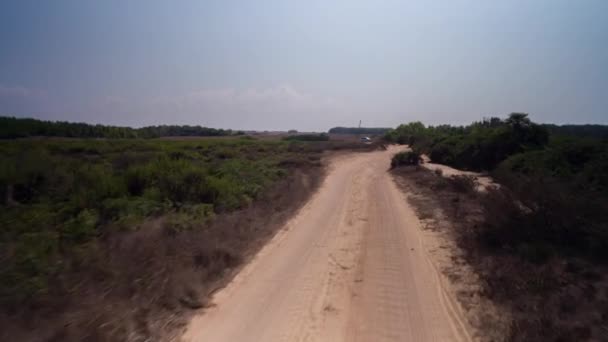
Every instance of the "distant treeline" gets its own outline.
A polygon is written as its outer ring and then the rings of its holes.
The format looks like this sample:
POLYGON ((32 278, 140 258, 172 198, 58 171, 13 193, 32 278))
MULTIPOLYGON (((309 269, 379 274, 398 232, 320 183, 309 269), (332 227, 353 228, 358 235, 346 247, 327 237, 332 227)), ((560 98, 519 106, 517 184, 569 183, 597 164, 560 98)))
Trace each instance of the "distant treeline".
POLYGON ((300 134, 288 136, 283 138, 283 140, 290 141, 329 141, 329 136, 326 134, 322 133, 320 134, 300 134))
POLYGON ((372 135, 375 134, 379 135, 387 133, 391 128, 379 128, 359 127, 361 128, 353 127, 334 127, 327 131, 331 134, 368 134, 372 135))
POLYGON ((7 139, 38 136, 63 137, 84 138, 155 138, 169 136, 224 136, 243 133, 229 130, 209 128, 200 126, 191 126, 185 125, 181 126, 175 125, 150 126, 139 128, 99 125, 94 125, 83 123, 76 123, 56 121, 46 121, 28 118, 0 117, 0 139, 7 139))
POLYGON ((386 138, 390 141, 407 144, 417 151, 428 155, 433 161, 464 169, 479 171, 483 170, 490 171, 507 168, 524 173, 541 173, 545 177, 559 177, 577 181, 580 185, 584 184, 601 191, 608 191, 608 180, 604 171, 608 166, 608 140, 604 139, 602 131, 608 131, 608 126, 594 125, 572 125, 562 126, 538 124, 531 121, 526 113, 513 113, 506 119, 493 117, 465 126, 452 126, 448 125, 426 126, 419 122, 404 124, 386 134, 386 138))
POLYGON ((608 125, 593 125, 589 124, 583 125, 565 125, 543 124, 544 127, 547 128, 550 133, 556 135, 579 137, 597 138, 604 139, 608 139, 608 125))

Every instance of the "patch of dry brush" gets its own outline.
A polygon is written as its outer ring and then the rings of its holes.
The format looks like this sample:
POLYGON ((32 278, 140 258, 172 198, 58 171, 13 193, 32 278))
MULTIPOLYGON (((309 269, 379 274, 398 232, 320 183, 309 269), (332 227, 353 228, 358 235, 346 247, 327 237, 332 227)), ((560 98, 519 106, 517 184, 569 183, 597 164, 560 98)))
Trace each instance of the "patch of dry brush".
POLYGON ((505 309, 511 319, 509 334, 503 338, 509 341, 564 341, 603 340, 608 334, 608 283, 605 278, 608 268, 602 258, 605 252, 591 248, 603 244, 602 231, 591 226, 577 226, 578 222, 602 223, 602 211, 591 207, 605 203, 599 200, 592 204, 571 194, 558 191, 546 182, 537 181, 514 191, 503 187, 483 193, 476 192, 474 180, 466 177, 447 178, 419 167, 403 167, 392 170, 399 181, 405 185, 408 191, 413 191, 425 199, 411 201, 421 215, 431 216, 439 210, 449 221, 468 264, 473 267, 483 283, 482 295, 505 309), (586 218, 580 217, 587 212, 596 216, 586 218))

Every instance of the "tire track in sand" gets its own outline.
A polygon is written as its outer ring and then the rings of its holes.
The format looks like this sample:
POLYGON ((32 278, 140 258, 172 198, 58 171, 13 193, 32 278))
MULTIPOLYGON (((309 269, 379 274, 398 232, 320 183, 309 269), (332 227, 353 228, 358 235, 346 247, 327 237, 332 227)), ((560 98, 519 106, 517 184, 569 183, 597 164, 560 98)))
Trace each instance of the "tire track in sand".
POLYGON ((319 190, 308 203, 258 254, 227 287, 219 291, 213 298, 214 306, 192 320, 183 337, 185 341, 444 341, 470 341, 464 321, 453 308, 451 298, 442 286, 440 277, 423 247, 419 221, 386 171, 395 148, 385 151, 341 155, 332 160, 329 173, 319 190))

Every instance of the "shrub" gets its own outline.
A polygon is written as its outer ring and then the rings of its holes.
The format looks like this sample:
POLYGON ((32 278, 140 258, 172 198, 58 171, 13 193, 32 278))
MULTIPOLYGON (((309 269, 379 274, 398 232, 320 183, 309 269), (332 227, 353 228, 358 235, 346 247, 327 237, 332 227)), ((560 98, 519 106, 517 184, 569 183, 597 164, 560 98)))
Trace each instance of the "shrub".
POLYGON ((511 189, 502 188, 488 192, 483 201, 485 223, 479 227, 479 236, 485 245, 515 251, 523 258, 532 261, 543 261, 551 254, 571 255, 604 262, 608 261, 608 231, 603 223, 608 221, 606 201, 590 194, 578 193, 566 185, 554 179, 527 178, 518 180, 518 185, 513 184, 511 189))
POLYGON ((145 168, 141 167, 133 167, 128 169, 125 175, 125 180, 127 189, 130 195, 137 196, 141 195, 148 184, 150 180, 145 168))
POLYGON ((461 193, 474 193, 476 186, 475 178, 473 176, 463 175, 458 175, 456 176, 449 177, 449 182, 452 187, 456 192, 461 193))
POLYGON ((20 235, 19 238, 11 243, 10 251, 3 251, 3 254, 7 252, 11 253, 5 256, 13 262, 7 263, 3 263, 0 267, 0 302, 9 307, 19 303, 37 293, 46 293, 48 277, 55 271, 58 266, 54 257, 58 247, 58 237, 56 233, 47 231, 41 232, 30 232, 20 235))
POLYGON ((210 220, 214 217, 213 205, 207 204, 201 204, 199 205, 192 205, 181 208, 177 211, 167 215, 163 224, 164 228, 173 233, 189 230, 191 230, 202 225, 210 220))
POLYGON ((212 197, 212 203, 216 204, 218 209, 225 210, 237 209, 243 204, 245 200, 237 182, 226 177, 220 177, 210 176, 208 179, 208 183, 209 191, 212 197))
POLYGON ((193 162, 180 159, 176 160, 165 158, 161 158, 150 165, 150 171, 153 183, 159 190, 162 197, 167 199, 176 204, 192 201, 196 201, 212 203, 212 194, 210 193, 206 184, 207 171, 201 166, 193 162))
POLYGON ((405 152, 400 152, 394 155, 391 161, 391 168, 402 166, 413 165, 419 165, 421 161, 420 154, 412 151, 403 151, 405 152))
POLYGON ((96 235, 96 228, 99 216, 95 210, 83 210, 74 217, 63 224, 60 230, 62 241, 66 241, 72 243, 81 243, 88 240, 96 235))
POLYGON ((171 203, 162 202, 158 197, 157 190, 148 190, 145 195, 150 197, 124 197, 107 199, 103 202, 101 212, 106 223, 115 222, 120 229, 128 229, 130 225, 135 227, 146 217, 159 214, 167 210, 171 207, 171 203))
POLYGON ((72 183, 69 188, 72 192, 68 198, 76 206, 81 209, 94 208, 98 207, 101 202, 105 199, 124 195, 125 191, 125 185, 122 179, 113 174, 109 166, 104 164, 99 164, 85 163, 73 171, 70 179, 72 183))

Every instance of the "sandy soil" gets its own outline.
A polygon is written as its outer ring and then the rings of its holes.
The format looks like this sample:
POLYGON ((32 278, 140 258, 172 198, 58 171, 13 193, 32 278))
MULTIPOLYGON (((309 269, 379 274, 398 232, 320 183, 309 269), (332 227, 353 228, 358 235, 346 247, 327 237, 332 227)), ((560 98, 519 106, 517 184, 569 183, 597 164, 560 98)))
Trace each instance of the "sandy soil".
POLYGON ((385 151, 346 154, 333 158, 328 175, 320 189, 307 204, 258 254, 228 285, 213 296, 213 305, 191 321, 183 337, 185 341, 465 341, 471 340, 471 333, 452 292, 448 289, 427 248, 429 236, 424 235, 418 219, 387 170, 396 146, 385 151))
POLYGON ((490 177, 477 172, 467 171, 456 169, 446 165, 433 163, 429 161, 431 160, 426 155, 422 155, 423 163, 420 165, 432 171, 441 170, 443 177, 462 176, 468 176, 473 177, 477 185, 477 191, 485 191, 491 188, 497 188, 499 185, 493 181, 494 180, 490 177))

